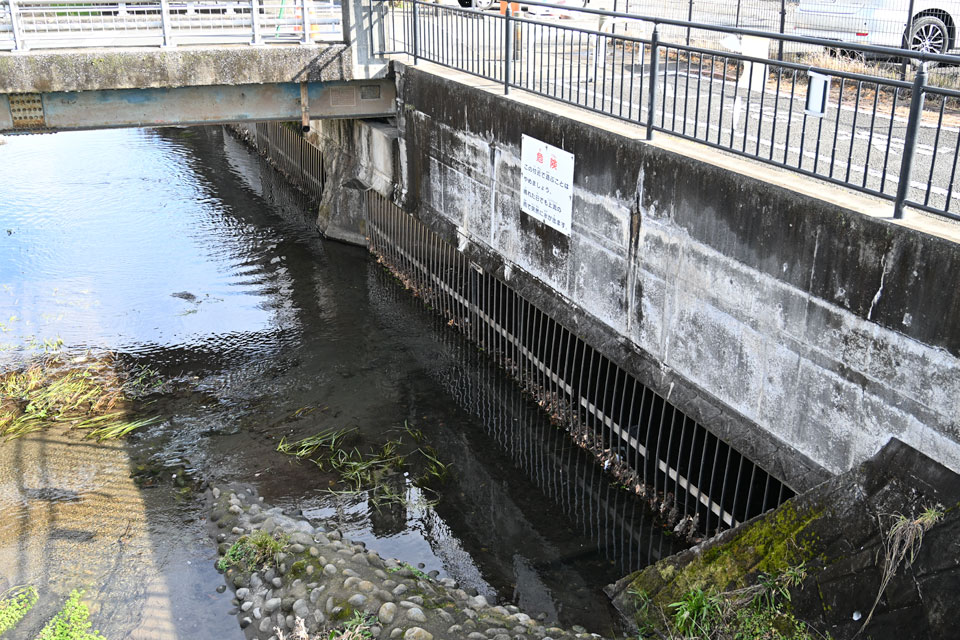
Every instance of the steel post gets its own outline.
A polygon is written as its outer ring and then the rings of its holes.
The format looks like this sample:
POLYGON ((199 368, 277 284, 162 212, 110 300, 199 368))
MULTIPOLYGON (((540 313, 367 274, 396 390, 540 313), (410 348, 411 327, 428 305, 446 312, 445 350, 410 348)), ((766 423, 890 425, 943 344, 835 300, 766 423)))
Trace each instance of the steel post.
POLYGON ((260 0, 250 0, 251 10, 251 19, 252 37, 251 44, 256 45, 262 44, 262 39, 260 25, 260 20, 259 16, 260 12, 260 0))
POLYGON ((301 0, 302 26, 302 44, 310 44, 311 40, 310 29, 311 29, 310 16, 310 8, 312 4, 312 0, 301 0))
POLYGON ((161 18, 163 38, 163 47, 170 47, 174 46, 170 16, 169 4, 168 0, 161 0, 161 18))
POLYGON ((653 136, 654 118, 654 113, 656 106, 657 84, 658 73, 659 39, 658 24, 655 23, 651 38, 650 76, 649 91, 648 115, 646 136, 647 140, 652 140, 653 136))
POLYGON ((912 86, 911 104, 905 137, 903 155, 899 175, 897 193, 894 208, 894 218, 899 219, 903 217, 904 210, 909 191, 917 140, 917 135, 922 118, 922 112, 925 95, 924 87, 926 83, 927 76, 926 63, 922 62, 912 86))
MULTIPOLYGON (((781 0, 780 7, 780 23, 779 32, 781 35, 785 33, 786 11, 786 0, 781 0)), ((781 38, 778 43, 778 60, 783 62, 783 54, 784 42, 781 38)))
POLYGON ((419 45, 418 39, 419 34, 418 27, 418 13, 417 9, 418 5, 418 0, 413 0, 412 5, 412 45, 413 65, 416 65, 418 61, 419 45))
POLYGON ((20 18, 16 0, 9 0, 9 6, 14 43, 14 50, 26 50, 27 47, 23 39, 23 35, 20 24, 20 18))
POLYGON ((504 32, 504 95, 509 94, 510 83, 512 50, 511 23, 511 10, 508 2, 505 9, 504 32))

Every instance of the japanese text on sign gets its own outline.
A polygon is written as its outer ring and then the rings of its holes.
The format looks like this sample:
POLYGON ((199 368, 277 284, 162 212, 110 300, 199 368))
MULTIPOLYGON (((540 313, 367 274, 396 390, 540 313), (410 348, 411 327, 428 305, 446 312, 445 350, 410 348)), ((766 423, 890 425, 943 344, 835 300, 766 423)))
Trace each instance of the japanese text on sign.
POLYGON ((571 233, 573 194, 574 155, 531 137, 523 135, 521 147, 521 210, 531 216, 566 235, 571 233))

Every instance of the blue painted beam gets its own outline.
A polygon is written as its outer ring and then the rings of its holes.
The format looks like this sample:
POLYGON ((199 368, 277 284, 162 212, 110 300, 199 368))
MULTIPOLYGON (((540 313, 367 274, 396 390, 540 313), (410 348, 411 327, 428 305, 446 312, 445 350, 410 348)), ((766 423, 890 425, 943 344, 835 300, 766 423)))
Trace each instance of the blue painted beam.
MULTIPOLYGON (((248 121, 301 120, 300 83, 276 83, 226 86, 205 86, 169 88, 108 90, 73 92, 56 92, 41 94, 43 130, 69 130, 120 127, 141 127, 208 124, 248 121)), ((309 114, 310 119, 382 117, 394 115, 396 107, 396 89, 392 80, 357 80, 359 81, 307 83, 309 114)), ((24 130, 18 125, 17 112, 11 112, 9 100, 0 101, 0 133, 12 133, 24 130)))

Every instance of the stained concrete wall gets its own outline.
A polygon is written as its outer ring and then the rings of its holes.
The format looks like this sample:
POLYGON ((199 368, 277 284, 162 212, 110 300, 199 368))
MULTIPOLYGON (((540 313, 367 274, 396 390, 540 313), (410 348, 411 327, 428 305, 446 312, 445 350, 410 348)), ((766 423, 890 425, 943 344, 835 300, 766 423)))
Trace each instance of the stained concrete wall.
POLYGON ((869 458, 894 435, 954 470, 960 470, 960 294, 952 279, 960 270, 956 229, 938 229, 944 237, 913 227, 932 227, 922 220, 893 223, 886 203, 881 209, 828 187, 661 136, 656 145, 644 142, 638 129, 522 95, 504 98, 496 87, 471 86, 466 81, 399 65, 398 203, 618 361, 671 402, 800 490, 869 458), (569 238, 521 213, 519 203, 521 133, 532 136, 575 154, 573 229, 569 238))

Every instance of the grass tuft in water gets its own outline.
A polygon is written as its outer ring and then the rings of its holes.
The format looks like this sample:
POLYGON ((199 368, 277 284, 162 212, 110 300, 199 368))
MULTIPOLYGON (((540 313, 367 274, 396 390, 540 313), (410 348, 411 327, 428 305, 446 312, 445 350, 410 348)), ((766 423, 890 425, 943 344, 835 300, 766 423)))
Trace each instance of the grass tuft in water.
POLYGON ((35 640, 102 640, 103 636, 96 631, 91 632, 87 631, 93 625, 89 621, 89 611, 86 605, 81 602, 83 590, 74 590, 63 607, 43 628, 35 640))
POLYGON ((125 436, 134 430, 157 422, 158 418, 137 418, 133 416, 132 399, 159 389, 156 372, 141 370, 126 378, 119 372, 120 368, 109 355, 97 357, 84 356, 68 359, 64 353, 54 353, 33 360, 16 370, 0 372, 0 435, 8 440, 21 437, 56 424, 67 424, 69 428, 87 431, 87 436, 101 441, 125 436))
POLYGON ((405 445, 402 437, 407 436, 418 444, 426 440, 422 432, 405 422, 402 431, 404 435, 399 438, 391 439, 376 447, 361 448, 347 445, 357 440, 356 429, 330 429, 296 441, 281 440, 277 448, 280 452, 313 462, 320 470, 333 472, 340 478, 341 486, 330 491, 338 495, 356 495, 366 493, 374 506, 406 502, 406 490, 399 491, 394 487, 406 485, 408 474, 415 486, 425 490, 445 481, 450 474, 450 465, 440 461, 438 451, 426 444, 419 447, 405 445))
POLYGON ((35 587, 28 585, 20 585, 11 588, 0 594, 0 636, 16 627, 20 621, 32 608, 38 600, 38 594, 35 587))

